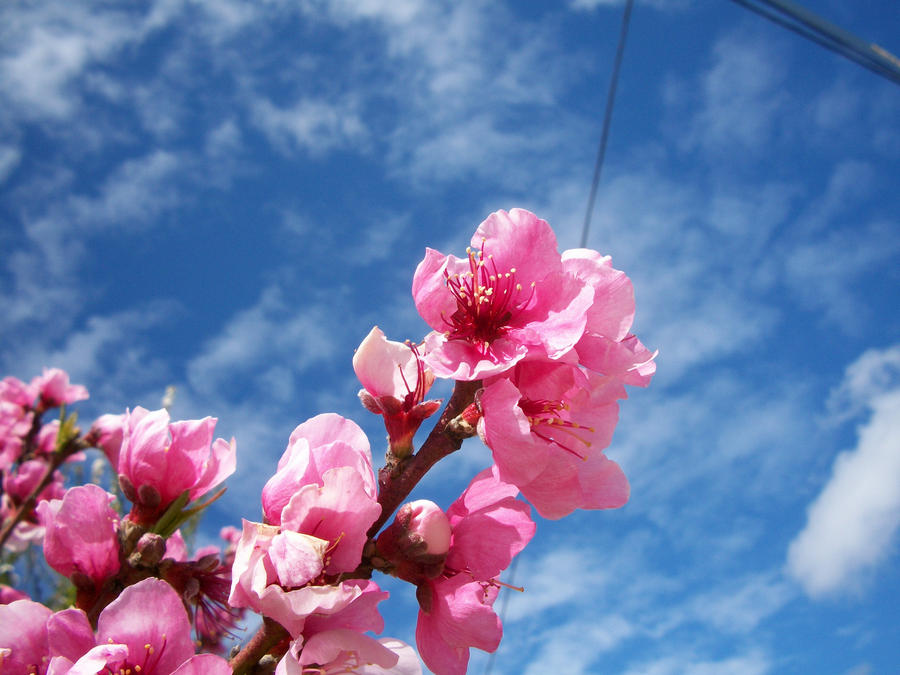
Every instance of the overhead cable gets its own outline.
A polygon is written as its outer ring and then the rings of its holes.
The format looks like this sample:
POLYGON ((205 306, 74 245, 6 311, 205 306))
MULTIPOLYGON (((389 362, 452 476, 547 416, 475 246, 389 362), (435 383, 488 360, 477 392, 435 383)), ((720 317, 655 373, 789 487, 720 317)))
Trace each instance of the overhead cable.
POLYGON ((825 20, 791 0, 731 0, 737 4, 840 55, 899 85, 900 83, 900 60, 881 46, 867 42, 853 34, 825 20))
POLYGON ((633 4, 633 0, 627 0, 624 11, 617 49, 608 92, 600 141, 594 171, 588 203, 585 215, 580 246, 584 248, 587 244, 588 233, 606 149, 617 86, 633 4))

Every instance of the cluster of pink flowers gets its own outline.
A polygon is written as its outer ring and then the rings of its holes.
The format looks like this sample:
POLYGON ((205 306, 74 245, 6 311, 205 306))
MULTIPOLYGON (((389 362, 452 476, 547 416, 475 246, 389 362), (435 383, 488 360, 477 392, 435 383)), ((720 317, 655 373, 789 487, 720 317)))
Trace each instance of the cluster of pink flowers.
POLYGON ((558 519, 577 509, 612 509, 627 502, 630 487, 620 467, 602 452, 610 443, 626 385, 646 386, 655 371, 654 355, 630 332, 634 314, 632 282, 605 257, 586 248, 559 252, 551 226, 528 211, 492 213, 477 229, 463 259, 428 249, 412 279, 415 305, 433 330, 420 343, 390 341, 377 326, 363 340, 352 359, 364 408, 383 417, 388 440, 385 465, 375 474, 368 438, 356 423, 333 413, 318 415, 297 426, 261 495, 261 519, 222 530, 223 549, 211 545, 190 556, 178 527, 222 494, 214 490, 235 471, 236 443, 214 438, 216 419, 170 421, 168 411, 135 410, 99 417, 83 436, 71 415, 45 425, 43 413, 88 397, 62 370, 48 370, 29 384, 8 377, 0 385, 1 545, 10 559, 30 544, 41 544, 47 564, 74 586, 74 607, 54 611, 10 586, 0 586, 0 672, 31 675, 248 673, 260 666, 284 675, 347 673, 411 675, 422 673, 419 657, 437 675, 465 674, 471 647, 494 652, 502 638, 502 624, 492 605, 505 584, 499 578, 536 533, 530 507, 546 518, 558 519), (437 462, 476 434, 492 450, 493 460, 446 509, 425 499, 403 503, 417 482, 437 462), (413 584, 419 607, 415 649, 394 638, 377 638, 385 626, 377 605, 389 596, 371 577, 377 571, 413 584), (119 497, 94 483, 65 487, 63 464, 83 457, 88 448, 99 448, 109 463, 119 497), (413 442, 420 427, 443 403, 425 398, 436 378, 454 380, 455 390, 430 434, 417 451, 413 442), (262 616, 262 626, 252 639, 225 659, 226 641, 247 611, 262 616))

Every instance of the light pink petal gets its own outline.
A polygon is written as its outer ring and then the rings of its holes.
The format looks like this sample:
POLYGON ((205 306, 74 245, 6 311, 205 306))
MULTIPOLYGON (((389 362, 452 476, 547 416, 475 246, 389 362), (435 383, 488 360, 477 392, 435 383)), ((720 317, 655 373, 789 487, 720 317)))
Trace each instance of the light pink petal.
POLYGON ((284 530, 271 540, 271 544, 268 553, 277 574, 280 585, 287 588, 303 586, 317 577, 322 573, 325 551, 328 543, 316 537, 284 530))
POLYGON ((302 634, 307 618, 314 614, 319 615, 331 615, 344 609, 363 592, 358 587, 344 582, 337 586, 309 586, 285 592, 280 586, 268 586, 260 596, 258 612, 279 622, 295 639, 302 634))
POLYGON ((74 663, 95 646, 95 640, 93 630, 84 611, 77 609, 67 609, 56 613, 49 618, 47 624, 49 651, 51 656, 62 656, 74 663))
POLYGON ((656 354, 650 352, 633 334, 620 342, 599 335, 585 334, 576 346, 580 362, 586 367, 603 374, 616 377, 626 384, 638 386, 647 386, 656 370, 655 358, 656 354))
POLYGON ((432 584, 432 606, 431 613, 419 612, 416 636, 420 655, 430 669, 438 673, 453 675, 465 673, 469 655, 469 648, 474 647, 490 652, 496 650, 502 636, 502 625, 491 607, 497 595, 497 588, 468 580, 463 573, 447 579, 442 579, 432 584))
POLYGON ((546 277, 536 284, 534 290, 534 298, 529 307, 511 321, 511 328, 508 334, 509 339, 529 345, 540 346, 546 356, 552 359, 559 358, 572 349, 583 334, 586 322, 586 315, 593 302, 593 289, 573 276, 561 272, 546 277))
POLYGON ((618 508, 627 503, 630 495, 630 486, 624 473, 617 463, 609 459, 602 453, 596 453, 588 458, 578 475, 583 496, 583 502, 580 508, 587 509, 603 509, 618 508))
POLYGON ((378 665, 383 668, 390 668, 397 664, 399 656, 373 638, 348 629, 336 629, 313 635, 304 643, 300 656, 300 663, 304 665, 319 664, 325 667, 347 665, 357 663, 378 665))
POLYGON ((194 647, 191 636, 191 625, 179 594, 168 584, 160 579, 148 578, 124 589, 117 599, 102 611, 98 620, 97 643, 103 644, 108 642, 127 645, 129 650, 129 661, 134 664, 144 663, 149 658, 151 650, 157 672, 168 674, 194 654, 194 647))
POLYGON ((531 432, 531 426, 523 411, 519 406, 520 392, 512 382, 503 378, 497 378, 481 392, 480 403, 484 414, 478 424, 479 435, 492 451, 493 456, 499 470, 499 475, 507 482, 520 486, 533 480, 543 469, 549 460, 549 451, 545 444, 536 441, 531 432))
POLYGON ((485 256, 492 255, 498 268, 503 271, 516 268, 517 277, 529 282, 540 279, 547 275, 561 270, 561 261, 555 234, 548 223, 527 210, 514 208, 508 212, 499 210, 489 215, 478 227, 471 240, 471 247, 479 249, 483 249, 485 256))
POLYGON ((471 343, 463 340, 447 340, 443 334, 433 332, 425 337, 425 347, 426 353, 423 360, 436 376, 456 380, 470 381, 500 374, 508 370, 528 354, 528 348, 524 345, 506 338, 500 338, 493 341, 484 352, 471 343))
POLYGON ((444 317, 450 317, 456 309, 456 301, 448 290, 445 283, 444 270, 449 267, 451 272, 463 271, 467 266, 467 261, 461 261, 453 256, 446 256, 432 248, 427 248, 425 258, 420 262, 415 271, 412 284, 412 295, 418 312, 430 327, 436 331, 442 332, 446 330, 448 325, 444 317))
POLYGON ((196 482, 191 489, 190 498, 195 499, 202 496, 221 483, 227 478, 233 474, 236 468, 236 444, 233 438, 229 441, 220 438, 215 440, 207 450, 201 465, 202 472, 196 482))
POLYGON ((446 511, 452 525, 456 524, 461 518, 485 508, 491 507, 507 497, 514 498, 518 495, 519 491, 516 486, 500 479, 497 467, 493 465, 476 475, 462 494, 446 511))
POLYGON ((344 583, 350 588, 358 588, 360 593, 347 604, 334 613, 326 615, 318 614, 308 617, 304 631, 306 635, 341 628, 361 632, 371 631, 379 634, 384 628, 384 621, 376 606, 388 597, 389 593, 380 589, 376 583, 370 580, 351 580, 344 583))
POLYGON ((563 458, 559 461, 548 463, 543 471, 532 482, 520 486, 523 495, 535 508, 542 517, 549 519, 558 519, 568 515, 581 506, 584 500, 576 466, 582 460, 574 459, 570 460, 563 458))
POLYGON ((66 675, 96 675, 104 671, 106 666, 111 666, 110 671, 117 672, 117 667, 128 659, 130 652, 129 647, 124 644, 108 643, 97 645, 76 661, 68 671, 66 675))
POLYGON ((400 342, 387 340, 383 332, 376 325, 370 332, 356 350, 352 361, 354 370, 363 387, 375 397, 389 396, 402 400, 416 385, 418 375, 415 355, 408 345, 400 342))
POLYGON ((335 413, 325 413, 316 416, 297 426, 290 436, 289 444, 297 438, 306 438, 312 448, 323 446, 340 441, 356 449, 363 454, 368 454, 369 462, 371 466, 371 455, 368 450, 369 445, 367 436, 356 423, 335 413))
POLYGON ((562 256, 564 269, 574 274, 591 286, 594 290, 594 302, 588 313, 587 330, 596 334, 603 335, 614 340, 621 340, 627 335, 633 323, 635 308, 633 285, 625 273, 613 268, 609 257, 589 249, 572 249, 563 252, 562 256))
POLYGON ((469 515, 453 527, 453 545, 447 559, 447 566, 458 569, 467 569, 475 580, 488 581, 500 575, 510 564, 514 556, 518 554, 533 537, 536 527, 530 516, 530 507, 524 502, 507 497, 496 504, 469 515))
POLYGON ((296 492, 282 512, 282 527, 331 541, 335 545, 326 572, 332 574, 352 571, 359 565, 363 547, 367 540, 366 532, 381 512, 381 505, 368 494, 365 483, 356 470, 350 467, 338 467, 324 472, 323 486, 307 485, 296 492))
POLYGON ((172 675, 232 675, 232 670, 229 666, 227 661, 221 657, 211 654, 199 654, 192 657, 173 672, 172 675))
POLYGON ((418 657, 414 649, 409 645, 394 638, 380 638, 380 643, 398 655, 398 661, 396 665, 387 669, 382 668, 376 665, 365 665, 357 669, 357 675, 422 675, 422 668, 418 657))

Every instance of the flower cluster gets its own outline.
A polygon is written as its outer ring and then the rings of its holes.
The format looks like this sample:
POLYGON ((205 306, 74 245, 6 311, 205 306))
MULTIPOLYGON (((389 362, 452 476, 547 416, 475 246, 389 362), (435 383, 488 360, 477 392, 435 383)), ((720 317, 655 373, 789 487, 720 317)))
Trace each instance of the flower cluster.
POLYGON ((504 630, 493 603, 507 585, 500 577, 535 534, 532 506, 543 518, 560 519, 575 510, 616 508, 627 502, 630 486, 618 464, 606 457, 627 385, 647 386, 655 370, 654 356, 631 332, 635 309, 632 282, 605 257, 586 248, 559 252, 551 226, 526 210, 492 213, 477 229, 463 258, 428 250, 415 272, 411 291, 417 309, 433 330, 419 342, 389 340, 377 326, 363 339, 353 358, 363 407, 382 418, 388 439, 384 466, 376 473, 367 436, 355 422, 328 412, 297 425, 261 495, 261 516, 221 530, 224 547, 207 546, 190 554, 179 528, 223 493, 216 488, 236 470, 236 442, 214 437, 216 419, 172 421, 167 410, 135 409, 98 418, 84 435, 64 408, 88 396, 61 370, 47 370, 28 384, 11 377, 0 382, 0 542, 6 562, 33 543, 41 545, 47 565, 71 582, 73 606, 55 611, 8 585, 0 584, 0 673, 50 674, 124 673, 192 675, 261 672, 294 675, 350 673, 420 675, 420 659, 436 675, 461 675, 467 671, 471 648, 496 651, 504 630), (405 501, 419 480, 437 462, 476 435, 491 449, 493 460, 446 509, 427 499, 405 501), (389 596, 372 577, 377 571, 412 584, 419 607, 414 649, 395 638, 378 638, 385 624, 377 606, 389 596), (83 458, 91 447, 107 462, 113 479, 66 487, 65 464, 83 458), (437 378, 454 381, 453 393, 426 439, 416 448, 417 431, 443 404, 426 396, 437 378), (226 644, 248 611, 263 617, 258 633, 224 659, 226 644), (45 412, 62 407, 59 421, 43 422, 45 412))

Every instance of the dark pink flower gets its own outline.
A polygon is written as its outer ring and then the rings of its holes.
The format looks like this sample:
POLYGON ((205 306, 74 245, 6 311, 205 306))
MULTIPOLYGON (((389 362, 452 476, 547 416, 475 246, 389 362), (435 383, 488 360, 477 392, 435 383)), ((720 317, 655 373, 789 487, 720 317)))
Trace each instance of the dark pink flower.
POLYGON ((128 518, 140 524, 153 524, 175 499, 187 490, 190 501, 200 497, 231 475, 235 469, 235 444, 221 439, 212 440, 216 419, 208 417, 201 420, 170 422, 168 413, 165 409, 149 412, 142 408, 137 408, 126 416, 117 469, 122 490, 135 506, 128 518))
POLYGON ((572 349, 584 333, 587 312, 593 302, 593 289, 564 269, 554 233, 547 222, 522 209, 513 209, 509 212, 497 211, 480 224, 472 238, 466 259, 459 259, 428 248, 414 275, 412 291, 418 312, 434 330, 425 340, 425 361, 437 376, 461 380, 475 380, 504 372, 530 354, 557 360, 572 349))
POLYGON ((621 380, 583 371, 573 364, 530 361, 518 365, 508 377, 499 377, 488 380, 479 400, 483 415, 478 424, 479 435, 491 449, 501 477, 517 486, 543 517, 560 518, 577 508, 587 509, 616 508, 627 502, 629 491, 627 480, 617 464, 605 457, 602 451, 610 442, 618 417, 618 399, 626 397, 621 380))
POLYGON ((38 506, 38 516, 45 529, 44 552, 48 564, 61 574, 72 579, 79 588, 84 587, 87 579, 93 584, 94 589, 98 589, 120 570, 119 546, 117 534, 118 514, 109 506, 112 496, 96 485, 89 484, 70 488, 61 500, 43 501, 38 506))
POLYGON ((416 345, 387 340, 382 331, 376 326, 370 332, 357 349, 353 358, 354 370, 364 388, 358 394, 364 406, 372 412, 383 416, 388 435, 391 450, 398 458, 411 454, 413 437, 423 421, 439 409, 441 400, 423 400, 434 380, 434 375, 426 368, 416 345))

